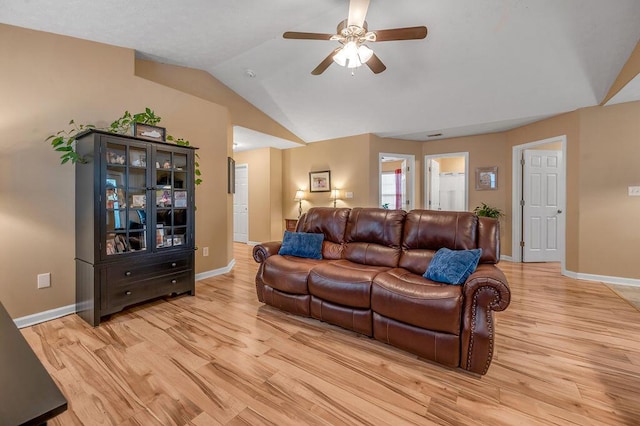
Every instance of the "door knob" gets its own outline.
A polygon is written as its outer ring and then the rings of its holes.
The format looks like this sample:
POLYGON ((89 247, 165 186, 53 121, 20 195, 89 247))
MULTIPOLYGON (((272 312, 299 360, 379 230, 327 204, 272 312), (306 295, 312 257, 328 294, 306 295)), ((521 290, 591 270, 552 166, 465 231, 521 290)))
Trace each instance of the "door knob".
POLYGON ((561 214, 559 213, 562 213, 562 211, 563 210, 559 209, 558 208, 557 213, 561 214))

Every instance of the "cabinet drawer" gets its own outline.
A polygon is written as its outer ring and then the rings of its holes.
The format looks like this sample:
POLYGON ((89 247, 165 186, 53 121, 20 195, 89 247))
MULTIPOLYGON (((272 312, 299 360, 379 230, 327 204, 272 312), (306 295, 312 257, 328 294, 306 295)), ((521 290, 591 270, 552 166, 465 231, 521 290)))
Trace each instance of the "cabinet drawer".
POLYGON ((128 282, 136 282, 154 276, 183 271, 191 268, 191 257, 181 257, 158 262, 138 264, 129 263, 110 266, 107 269, 107 282, 111 283, 128 282))
POLYGON ((126 306, 174 293, 181 293, 194 290, 194 279, 192 271, 185 271, 180 273, 163 275, 154 278, 132 283, 122 282, 115 284, 109 285, 106 292, 106 300, 105 313, 117 312, 126 306))

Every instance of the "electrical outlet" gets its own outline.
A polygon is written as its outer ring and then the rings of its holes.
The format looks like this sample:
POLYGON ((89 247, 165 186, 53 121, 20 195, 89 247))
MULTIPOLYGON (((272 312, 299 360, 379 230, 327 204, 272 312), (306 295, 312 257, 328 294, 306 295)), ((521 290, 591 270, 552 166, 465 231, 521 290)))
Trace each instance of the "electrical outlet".
POLYGON ((631 196, 640 196, 640 186, 629 186, 628 189, 628 195, 631 196))
POLYGON ((353 192, 346 192, 345 194, 345 198, 348 199, 352 199, 353 197, 353 192))
POLYGON ((202 252, 204 257, 209 256, 209 248, 207 247, 203 247, 203 252, 202 252))
POLYGON ((37 288, 39 289, 46 288, 51 286, 51 274, 49 273, 45 273, 43 274, 38 274, 37 277, 37 288))

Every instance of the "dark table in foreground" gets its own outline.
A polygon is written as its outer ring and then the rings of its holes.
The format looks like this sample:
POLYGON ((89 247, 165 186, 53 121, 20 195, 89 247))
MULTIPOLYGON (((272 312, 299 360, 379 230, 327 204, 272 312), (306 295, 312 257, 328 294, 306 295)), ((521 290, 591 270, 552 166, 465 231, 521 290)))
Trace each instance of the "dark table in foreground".
POLYGON ((37 357, 1 303, 0 304, 0 425, 6 426, 21 425, 39 425, 61 413, 67 409, 67 401, 55 383, 37 357))

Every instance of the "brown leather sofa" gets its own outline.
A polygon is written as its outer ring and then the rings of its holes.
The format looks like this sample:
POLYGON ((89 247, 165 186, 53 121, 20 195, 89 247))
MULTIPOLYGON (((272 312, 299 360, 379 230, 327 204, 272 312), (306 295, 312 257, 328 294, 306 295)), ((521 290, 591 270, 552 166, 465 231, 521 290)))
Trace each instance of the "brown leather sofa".
POLYGON ((420 210, 405 211, 370 208, 312 208, 299 219, 297 232, 323 233, 322 259, 311 259, 278 254, 282 242, 267 242, 253 247, 253 257, 260 265, 256 277, 256 288, 259 301, 285 311, 317 319, 361 333, 449 367, 457 367, 479 374, 486 374, 491 361, 494 343, 494 323, 492 311, 503 311, 510 302, 510 291, 504 273, 494 265, 499 261, 499 226, 496 220, 477 216, 473 213, 420 210), (426 279, 423 275, 438 249, 445 247, 454 250, 482 248, 479 265, 463 285, 444 284, 426 279))

